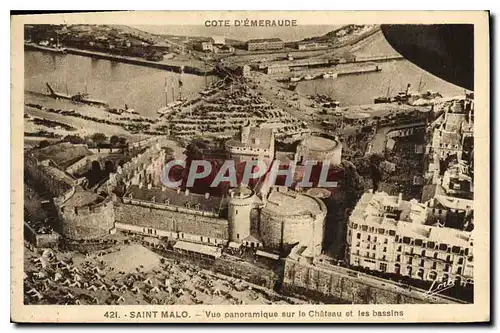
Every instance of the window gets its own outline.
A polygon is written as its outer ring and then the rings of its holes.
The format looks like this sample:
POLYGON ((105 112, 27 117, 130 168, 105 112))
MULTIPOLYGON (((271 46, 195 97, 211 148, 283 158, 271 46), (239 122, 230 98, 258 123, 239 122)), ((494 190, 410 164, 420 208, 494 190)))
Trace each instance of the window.
POLYGON ((387 264, 385 263, 380 263, 380 270, 384 272, 388 271, 387 270, 387 264))
POLYGON ((371 240, 371 236, 369 234, 367 237, 368 242, 369 241, 371 240))
POLYGON ((432 265, 432 269, 436 269, 437 267, 437 262, 433 262, 432 265))
POLYGON ((240 237, 239 232, 237 235, 237 239, 241 238, 240 237))
POLYGON ((388 243, 388 239, 386 237, 384 240, 384 244, 387 244, 388 243))
POLYGON ((414 245, 415 244, 417 246, 422 246, 423 242, 421 239, 415 239, 414 245))
POLYGON ((425 260, 421 260, 420 262, 420 266, 423 267, 424 267, 425 263, 425 260))
POLYGON ((412 264, 413 260, 412 256, 411 258, 410 256, 408 259, 408 264, 412 264))
POLYGON ((450 262, 451 260, 451 256, 449 255, 447 255, 446 260, 446 262, 450 262))
POLYGON ((383 228, 379 228, 378 230, 379 234, 384 234, 385 233, 385 229, 383 228))
POLYGON ((373 248, 371 249, 376 250, 376 245, 373 245, 373 248))
POLYGON ((238 214, 238 210, 236 208, 235 212, 236 216, 238 214))
POLYGON ((375 236, 373 240, 375 242, 377 242, 377 237, 375 236))
POLYGON ((458 267, 457 270, 457 274, 460 275, 462 274, 462 267, 458 267))
POLYGON ((359 250, 356 250, 356 255, 359 255, 359 250))
POLYGON ((460 247, 458 246, 453 246, 451 252, 456 254, 460 253, 460 247))
POLYGON ((466 248, 465 251, 465 255, 468 255, 469 253, 469 248, 466 248))
POLYGON ((361 235, 358 231, 357 235, 357 239, 360 239, 361 237, 361 235))
POLYGON ((445 264, 444 269, 445 272, 448 272, 450 268, 450 265, 449 264, 445 264))
POLYGON ((396 257, 396 261, 399 261, 397 262, 401 261, 401 255, 398 254, 396 257))
POLYGON ((438 253, 436 252, 434 252, 433 257, 435 259, 439 258, 438 257, 438 253))
POLYGON ((367 231, 368 230, 368 226, 364 225, 360 228, 364 231, 367 231))
POLYGON ((460 257, 458 261, 458 264, 463 264, 463 260, 464 261, 462 257, 460 257))
POLYGON ((398 245, 397 250, 398 251, 400 252, 402 250, 402 246, 400 245, 398 245))
POLYGON ((359 247, 360 246, 360 242, 356 242, 356 247, 359 247))
POLYGON ((408 237, 403 237, 403 243, 408 244, 410 244, 411 239, 408 237))
POLYGON ((202 243, 203 241, 203 237, 201 235, 200 240, 202 243))
POLYGON ((375 253, 372 253, 372 257, 374 260, 375 257, 375 253))
POLYGON ((383 252, 387 252, 387 247, 384 247, 383 250, 383 252))
POLYGON ((421 256, 425 257, 426 253, 426 252, 427 251, 423 250, 422 249, 421 256))
POLYGON ((447 251, 448 247, 447 244, 443 244, 443 243, 439 245, 439 250, 443 251, 447 251))
POLYGON ((435 248, 435 242, 428 242, 427 245, 428 248, 433 249, 435 248))

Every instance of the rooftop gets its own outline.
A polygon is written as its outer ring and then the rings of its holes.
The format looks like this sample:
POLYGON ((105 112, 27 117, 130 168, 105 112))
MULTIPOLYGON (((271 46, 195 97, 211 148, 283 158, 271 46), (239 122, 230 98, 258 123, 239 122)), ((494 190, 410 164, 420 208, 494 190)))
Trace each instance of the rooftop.
POLYGON ((220 206, 222 199, 221 197, 211 196, 206 196, 201 194, 181 192, 181 190, 178 194, 177 189, 167 188, 141 188, 137 185, 131 185, 127 191, 125 197, 132 195, 132 198, 140 200, 160 203, 164 204, 168 204, 172 206, 187 207, 202 211, 217 212, 220 206))
POLYGON ((104 198, 100 196, 96 193, 91 191, 86 191, 82 189, 77 187, 75 193, 66 201, 63 204, 64 207, 80 207, 87 206, 91 204, 96 204, 104 200, 104 198))
POLYGON ((302 141, 301 145, 307 146, 309 149, 317 151, 329 151, 336 148, 338 146, 338 142, 334 141, 334 140, 316 136, 309 136, 302 141))
POLYGON ((318 214, 326 212, 326 208, 323 203, 319 200, 306 195, 301 194, 292 190, 284 188, 277 190, 279 189, 273 187, 267 199, 267 203, 264 209, 274 214, 285 216, 304 215, 318 214))
POLYGON ((351 215, 351 220, 362 225, 366 225, 384 229, 395 230, 400 237, 408 237, 437 242, 444 242, 452 245, 467 246, 471 239, 471 233, 452 228, 448 228, 423 224, 425 221, 425 206, 415 200, 409 201, 402 201, 398 207, 401 209, 400 219, 396 220, 396 214, 391 215, 391 212, 386 212, 380 204, 388 197, 394 199, 387 199, 392 202, 396 197, 390 196, 383 192, 372 193, 368 192, 362 196, 351 215))
POLYGON ((217 247, 200 244, 181 241, 177 241, 174 246, 174 249, 178 249, 191 252, 195 252, 210 256, 216 257, 217 258, 221 256, 221 249, 217 247))
POLYGON ((262 39, 251 39, 246 42, 249 43, 256 43, 273 42, 281 42, 283 41, 279 38, 264 38, 262 39))

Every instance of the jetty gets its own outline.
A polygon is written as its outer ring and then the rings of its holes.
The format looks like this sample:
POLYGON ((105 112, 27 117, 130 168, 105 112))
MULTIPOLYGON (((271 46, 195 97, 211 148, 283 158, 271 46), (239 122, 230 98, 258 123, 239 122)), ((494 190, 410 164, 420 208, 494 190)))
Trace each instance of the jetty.
POLYGON ((159 69, 180 73, 184 73, 203 76, 215 74, 213 68, 206 66, 188 65, 184 65, 172 62, 165 61, 157 62, 139 58, 133 57, 116 55, 100 52, 71 48, 66 48, 66 52, 69 54, 73 54, 77 55, 90 57, 98 59, 102 59, 136 65, 149 67, 159 69))

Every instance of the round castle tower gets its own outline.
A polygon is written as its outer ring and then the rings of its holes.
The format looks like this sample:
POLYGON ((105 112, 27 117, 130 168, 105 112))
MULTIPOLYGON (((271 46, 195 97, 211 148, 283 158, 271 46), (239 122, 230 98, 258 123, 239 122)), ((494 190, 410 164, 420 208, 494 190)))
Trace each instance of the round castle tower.
POLYGON ((229 233, 231 241, 237 242, 241 242, 243 238, 249 236, 251 231, 251 216, 255 201, 255 195, 253 191, 247 187, 239 185, 241 186, 230 190, 230 196, 228 206, 229 233))

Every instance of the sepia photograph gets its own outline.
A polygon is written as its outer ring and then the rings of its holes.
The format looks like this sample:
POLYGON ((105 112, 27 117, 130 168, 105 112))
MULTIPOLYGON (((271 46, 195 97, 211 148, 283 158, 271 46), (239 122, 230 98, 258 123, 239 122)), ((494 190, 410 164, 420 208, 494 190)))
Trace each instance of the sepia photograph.
POLYGON ((489 34, 488 12, 378 12, 249 12, 138 12, 12 16, 12 127, 19 131, 12 136, 12 301, 11 318, 20 322, 240 322, 489 321, 489 34))

